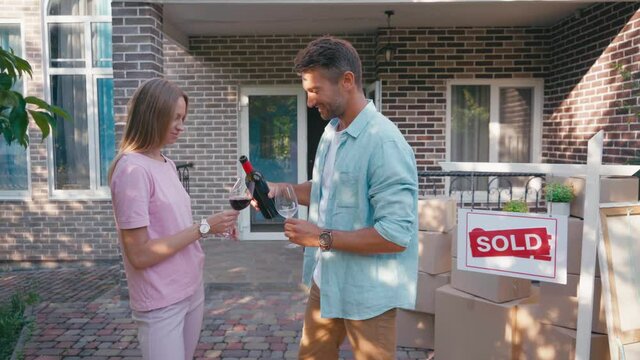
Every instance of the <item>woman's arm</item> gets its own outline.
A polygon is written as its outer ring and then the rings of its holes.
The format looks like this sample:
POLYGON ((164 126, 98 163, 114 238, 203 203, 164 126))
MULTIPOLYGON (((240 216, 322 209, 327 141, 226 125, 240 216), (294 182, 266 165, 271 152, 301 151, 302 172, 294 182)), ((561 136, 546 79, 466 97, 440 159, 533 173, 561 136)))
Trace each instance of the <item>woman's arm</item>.
MULTIPOLYGON (((199 231, 199 224, 194 224, 189 227, 173 235, 158 239, 150 240, 148 236, 147 227, 143 227, 132 229, 124 229, 120 230, 125 255, 133 267, 140 270, 153 266, 163 261, 202 237, 199 231)), ((220 233, 235 224, 239 212, 234 210, 228 210, 221 213, 210 216, 207 220, 211 227, 209 233, 220 233)))

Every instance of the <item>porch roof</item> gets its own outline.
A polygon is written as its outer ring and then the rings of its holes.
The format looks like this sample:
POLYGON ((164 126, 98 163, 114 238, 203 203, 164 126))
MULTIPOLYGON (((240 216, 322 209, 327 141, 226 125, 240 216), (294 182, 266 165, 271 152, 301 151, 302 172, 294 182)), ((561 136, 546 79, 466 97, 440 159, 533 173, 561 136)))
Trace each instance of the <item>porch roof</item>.
POLYGON ((540 1, 480 0, 367 0, 181 0, 155 0, 164 5, 164 15, 165 32, 175 40, 186 45, 189 36, 238 35, 370 33, 387 26, 384 10, 394 10, 395 14, 391 19, 391 26, 396 27, 480 27, 548 26, 572 14, 579 16, 580 10, 590 4, 603 1, 585 0, 570 1, 544 0, 540 1))

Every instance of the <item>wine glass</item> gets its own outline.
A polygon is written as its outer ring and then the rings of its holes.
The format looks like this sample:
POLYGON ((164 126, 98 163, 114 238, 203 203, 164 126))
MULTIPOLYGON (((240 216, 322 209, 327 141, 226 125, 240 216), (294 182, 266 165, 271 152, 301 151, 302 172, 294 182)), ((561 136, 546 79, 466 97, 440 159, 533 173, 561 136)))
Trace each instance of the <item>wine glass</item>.
MULTIPOLYGON (((248 207, 253 197, 254 183, 252 182, 246 184, 244 178, 238 177, 235 182, 233 186, 229 191, 228 198, 230 204, 233 209, 239 211, 244 209, 248 207)), ((221 234, 223 238, 227 239, 231 239, 233 228, 229 228, 221 234)))
MULTIPOLYGON (((277 190, 275 198, 275 206, 278 213, 282 216, 287 219, 292 218, 296 213, 298 209, 298 203, 296 195, 292 185, 287 184, 282 186, 277 190)), ((285 246, 288 248, 295 248, 299 246, 298 244, 290 243, 285 246)))

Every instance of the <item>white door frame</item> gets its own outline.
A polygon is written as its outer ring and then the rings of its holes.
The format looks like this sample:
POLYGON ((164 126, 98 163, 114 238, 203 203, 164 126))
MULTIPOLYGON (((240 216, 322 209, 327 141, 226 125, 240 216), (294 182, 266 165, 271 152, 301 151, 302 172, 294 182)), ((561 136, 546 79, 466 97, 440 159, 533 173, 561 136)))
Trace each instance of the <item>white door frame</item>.
MULTIPOLYGON (((297 151, 298 183, 306 181, 307 171, 307 164, 306 160, 307 150, 307 114, 306 99, 304 91, 300 85, 284 86, 249 86, 240 88, 239 107, 240 111, 239 132, 239 153, 249 155, 249 96, 256 95, 293 95, 297 96, 297 151)), ((239 238, 242 240, 287 240, 283 232, 250 232, 250 211, 242 211, 239 217, 239 238)), ((307 219, 307 207, 300 205, 297 218, 307 219)), ((238 166, 238 176, 245 176, 243 170, 238 166)))

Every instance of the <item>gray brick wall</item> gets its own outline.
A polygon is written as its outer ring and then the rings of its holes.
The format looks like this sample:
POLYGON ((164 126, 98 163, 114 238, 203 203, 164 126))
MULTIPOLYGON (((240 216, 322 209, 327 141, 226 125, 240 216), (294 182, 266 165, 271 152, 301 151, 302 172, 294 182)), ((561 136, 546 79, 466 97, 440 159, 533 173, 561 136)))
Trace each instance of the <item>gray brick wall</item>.
MULTIPOLYGON (((397 124, 414 148, 420 170, 435 169, 445 155, 446 80, 451 79, 476 78, 546 78, 543 141, 543 157, 550 162, 583 162, 587 138, 599 128, 607 129, 606 161, 620 163, 631 157, 638 146, 638 121, 622 111, 620 100, 634 100, 632 93, 621 88, 618 76, 609 69, 612 62, 623 62, 636 72, 640 61, 640 5, 636 3, 594 4, 585 10, 581 19, 569 18, 549 28, 437 28, 383 29, 374 34, 347 35, 362 55, 365 68, 365 85, 377 77, 383 81, 383 112, 397 124), (393 63, 383 63, 375 56, 376 44, 385 44, 388 37, 399 48, 393 63), (600 95, 613 89, 610 98, 600 95)), ((113 3, 115 104, 116 121, 123 123, 128 99, 140 83, 151 77, 164 76, 176 82, 190 94, 191 102, 185 137, 166 151, 175 161, 194 161, 195 167, 191 174, 194 215, 198 217, 227 207, 224 187, 237 172, 238 92, 243 85, 300 85, 300 80, 291 68, 295 53, 316 35, 195 37, 190 39, 190 50, 185 50, 161 35, 162 6, 120 1, 113 3)), ((32 199, 28 201, 0 201, 0 261, 93 260, 118 260, 119 256, 110 201, 49 201, 46 145, 38 141, 39 132, 33 127, 31 150, 32 199)), ((0 19, 23 20, 27 58, 34 67, 34 79, 27 82, 27 93, 43 97, 42 40, 40 0, 0 0, 0 19)), ((121 123, 116 130, 119 135, 123 128, 121 123)))
MULTIPOLYGON (((27 201, 0 201, 0 261, 33 261, 38 262, 50 260, 110 260, 117 256, 118 252, 110 201, 53 201, 49 199, 47 164, 48 156, 46 142, 39 142, 41 134, 34 124, 30 129, 31 142, 30 149, 30 158, 32 193, 31 199, 27 201)), ((44 98, 43 80, 42 33, 41 0, 0 0, 0 19, 19 20, 23 23, 23 34, 26 46, 26 58, 33 67, 33 78, 26 81, 26 93, 44 98)))
MULTIPOLYGON (((239 118, 238 99, 240 87, 251 85, 290 85, 301 86, 300 78, 293 70, 293 60, 298 51, 317 36, 250 36, 228 37, 194 37, 190 39, 190 48, 188 52, 166 39, 164 48, 166 77, 180 85, 190 95, 190 107, 185 132, 176 145, 168 148, 167 154, 174 160, 192 162, 196 167, 190 172, 192 204, 196 218, 228 208, 225 186, 230 185, 238 170, 238 136, 239 118)), ((343 36, 351 41, 359 52, 363 62, 363 79, 365 84, 375 80, 375 33, 343 36)))

